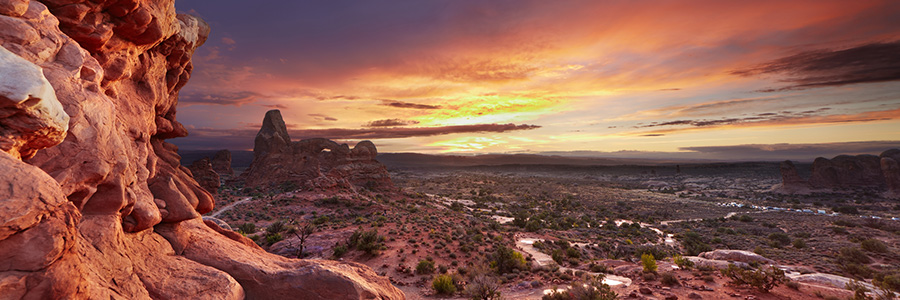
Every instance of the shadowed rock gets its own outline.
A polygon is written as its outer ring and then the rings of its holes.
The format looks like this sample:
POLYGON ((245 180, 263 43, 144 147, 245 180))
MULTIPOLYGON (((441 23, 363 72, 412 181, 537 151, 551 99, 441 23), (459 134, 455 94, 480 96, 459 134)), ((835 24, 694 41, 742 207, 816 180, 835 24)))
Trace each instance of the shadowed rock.
POLYGON ((213 169, 212 165, 209 159, 204 157, 204 158, 195 161, 188 167, 191 172, 193 178, 207 191, 212 194, 216 194, 221 184, 219 176, 213 169))
POLYGON ((371 189, 389 189, 393 187, 390 177, 385 166, 376 160, 377 150, 371 141, 361 141, 351 150, 348 145, 321 138, 309 139, 291 142, 279 110, 271 110, 266 113, 262 126, 255 140, 254 159, 249 169, 242 175, 248 186, 263 186, 267 187, 285 185, 292 187, 337 188, 346 188, 363 187, 371 189))
POLYGON ((887 188, 885 196, 891 198, 900 198, 900 166, 898 166, 898 162, 900 162, 900 149, 892 149, 882 152, 879 158, 881 158, 880 162, 881 168, 887 188))
POLYGON ((232 166, 232 156, 230 150, 219 150, 214 156, 211 161, 212 167, 215 172, 221 176, 233 176, 234 172, 232 166))

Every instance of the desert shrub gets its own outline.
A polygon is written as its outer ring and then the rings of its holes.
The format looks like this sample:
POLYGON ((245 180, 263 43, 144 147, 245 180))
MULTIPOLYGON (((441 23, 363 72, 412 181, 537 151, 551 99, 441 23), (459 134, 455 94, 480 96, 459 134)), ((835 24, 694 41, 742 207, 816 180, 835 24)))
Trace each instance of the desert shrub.
POLYGON ((437 294, 450 295, 454 294, 457 289, 455 285, 451 276, 445 274, 436 276, 432 283, 432 287, 437 294))
POLYGON ((896 292, 900 292, 900 272, 893 273, 880 273, 875 276, 873 283, 877 286, 896 292))
POLYGON ((722 275, 729 279, 732 284, 741 285, 747 285, 758 289, 763 292, 767 292, 779 284, 783 283, 787 280, 784 271, 773 266, 767 267, 761 267, 755 270, 746 270, 739 268, 730 263, 726 269, 721 270, 722 275))
POLYGON ((430 274, 434 272, 435 270, 434 262, 433 261, 425 260, 420 260, 417 265, 416 268, 416 273, 419 274, 430 274))
POLYGON ((769 245, 775 248, 780 248, 787 245, 791 243, 791 239, 790 238, 787 234, 783 233, 773 233, 768 236, 768 238, 770 241, 769 245))
POLYGON ((515 251, 505 246, 500 245, 493 255, 493 259, 491 265, 499 274, 510 273, 514 271, 527 269, 527 265, 525 260, 521 253, 515 251))
POLYGON ((565 258, 562 250, 558 249, 554 249, 551 253, 551 258, 558 264, 562 264, 565 260, 565 258))
POLYGON ((744 222, 751 222, 755 220, 751 217, 752 216, 747 215, 741 215, 738 219, 739 221, 744 222))
POLYGON ((670 252, 669 248, 664 247, 660 246, 650 245, 646 245, 644 246, 638 246, 634 252, 636 257, 640 257, 644 254, 650 254, 656 259, 663 259, 669 256, 670 252))
POLYGON ((280 233, 267 233, 265 236, 266 244, 270 245, 274 244, 284 239, 280 233))
POLYGON ((244 235, 255 233, 257 230, 255 223, 251 223, 247 222, 249 223, 244 223, 239 225, 237 230, 241 233, 246 234, 244 235))
POLYGON ((656 274, 652 273, 642 273, 642 279, 645 281, 651 281, 656 280, 656 274))
POLYGON ((862 249, 867 251, 879 253, 883 253, 887 252, 888 248, 886 244, 881 241, 877 239, 867 239, 860 242, 862 249))
POLYGON ((833 226, 829 228, 831 229, 833 233, 840 234, 848 234, 848 232, 845 227, 837 226, 833 226))
POLYGON ((799 290, 800 286, 800 284, 794 281, 788 281, 786 284, 787 287, 794 290, 799 290))
POLYGON ((559 275, 559 279, 563 281, 569 281, 573 279, 573 276, 567 273, 563 273, 559 275))
POLYGON ((525 226, 525 230, 529 232, 535 232, 541 229, 542 228, 541 221, 532 219, 527 222, 525 226))
POLYGON ((470 297, 470 299, 477 300, 497 300, 501 299, 500 285, 498 280, 496 278, 483 274, 478 274, 472 278, 466 287, 466 292, 470 297))
POLYGON ((840 265, 841 269, 847 274, 853 277, 862 278, 872 278, 874 271, 867 266, 857 263, 850 262, 846 262, 840 265))
POLYGON ((360 229, 355 231, 349 238, 347 243, 350 247, 367 253, 371 255, 376 255, 383 245, 384 237, 379 235, 375 229, 365 231, 360 229))
POLYGON ((801 238, 798 238, 793 240, 793 247, 799 249, 805 248, 806 246, 805 240, 801 238))
POLYGON ((643 268, 643 272, 648 273, 655 273, 657 270, 657 265, 656 260, 652 254, 643 254, 641 257, 641 261, 643 268))
POLYGON ((854 296, 849 299, 858 300, 870 300, 873 299, 866 294, 871 290, 858 281, 852 280, 844 286, 846 289, 854 292, 854 296))
POLYGON ((602 283, 602 278, 593 278, 572 285, 572 286, 568 293, 572 299, 585 300, 609 300, 616 299, 618 295, 612 291, 609 285, 602 283))
POLYGON ((660 281, 663 285, 671 286, 675 285, 679 285, 680 283, 678 279, 674 274, 670 272, 666 272, 666 273, 661 274, 660 281))
POLYGON ((839 250, 839 257, 844 260, 848 262, 862 264, 867 264, 871 262, 871 259, 862 251, 858 248, 854 247, 844 247, 839 250))
POLYGON ((347 246, 345 245, 337 245, 339 246, 335 246, 333 250, 333 255, 335 258, 339 258, 343 256, 348 250, 347 246))
POLYGON ((566 249, 566 255, 571 258, 580 258, 581 256, 581 252, 577 249, 573 247, 571 247, 566 249))
POLYGON ((610 272, 609 267, 603 264, 592 264, 588 267, 591 272, 600 273, 608 273, 610 272))
POLYGON ((704 240, 700 234, 693 231, 688 231, 683 233, 681 239, 682 243, 685 248, 686 254, 694 256, 698 255, 703 252, 711 251, 712 249, 704 240))
POLYGON ((690 260, 685 258, 680 255, 676 255, 673 260, 673 261, 680 269, 687 270, 691 269, 694 265, 693 261, 690 260))
POLYGON ((271 224, 266 228, 266 232, 271 234, 280 233, 286 230, 287 228, 286 223, 280 220, 275 222, 271 224))

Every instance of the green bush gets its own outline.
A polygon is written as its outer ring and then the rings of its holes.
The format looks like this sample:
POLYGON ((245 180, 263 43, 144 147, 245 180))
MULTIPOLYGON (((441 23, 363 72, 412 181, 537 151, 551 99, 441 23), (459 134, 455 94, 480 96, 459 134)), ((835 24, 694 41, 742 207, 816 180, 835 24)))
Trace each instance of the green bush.
POLYGON ((347 246, 345 245, 338 245, 334 247, 334 258, 339 258, 342 256, 347 253, 347 246))
POLYGON ((864 250, 872 252, 881 253, 886 253, 888 249, 887 245, 881 241, 877 239, 866 239, 861 242, 861 246, 864 250))
POLYGON ((266 228, 266 232, 271 234, 280 233, 286 230, 287 228, 284 222, 280 220, 275 222, 271 224, 266 228))
POLYGON ((798 238, 793 240, 793 247, 799 249, 805 248, 806 246, 805 240, 801 238, 798 238))
POLYGON ((434 279, 432 283, 432 287, 437 294, 447 295, 451 295, 455 293, 457 289, 455 285, 451 276, 444 274, 443 275, 439 275, 434 279))
POLYGON ((666 273, 661 274, 660 281, 663 285, 671 286, 675 285, 679 285, 680 283, 678 279, 674 274, 670 272, 666 272, 666 273))
POLYGON ((791 243, 791 239, 790 238, 787 234, 783 233, 773 233, 768 236, 768 238, 770 241, 770 245, 774 248, 781 248, 791 243))
POLYGON ((722 275, 729 279, 733 284, 740 285, 747 285, 756 288, 760 291, 767 292, 779 284, 786 282, 786 277, 784 271, 773 266, 767 267, 761 267, 755 270, 745 270, 737 267, 733 264, 729 264, 726 269, 721 270, 722 275))
POLYGON ((871 262, 871 259, 863 252, 859 248, 851 247, 844 247, 839 250, 839 257, 844 260, 848 262, 862 264, 867 264, 871 262))
POLYGON ((280 233, 267 233, 265 236, 266 244, 270 245, 274 244, 284 239, 280 233))
POLYGON ((698 255, 703 252, 711 251, 712 249, 704 240, 704 239, 700 234, 693 231, 687 231, 683 233, 681 238, 682 244, 685 248, 686 254, 694 256, 698 255))
POLYGON ((356 230, 350 237, 347 244, 352 248, 365 252, 371 255, 376 255, 383 245, 384 237, 379 235, 375 229, 367 231, 361 230, 356 230))
POLYGON ((493 260, 490 265, 497 270, 498 274, 510 273, 519 270, 527 270, 527 265, 525 260, 521 253, 515 251, 505 246, 500 246, 498 247, 493 256, 493 260))
POLYGON ((244 223, 238 226, 238 231, 243 234, 246 235, 254 233, 257 231, 256 224, 252 223, 247 222, 249 223, 244 223))
POLYGON ((657 265, 656 260, 652 254, 644 254, 641 256, 641 260, 643 268, 643 272, 648 273, 655 273, 657 270, 657 265))
POLYGON ((419 274, 430 274, 434 272, 435 270, 434 262, 433 261, 425 260, 421 260, 416 267, 416 273, 419 274))
POLYGON ((690 270, 694 265, 693 261, 690 260, 685 258, 680 255, 676 255, 673 260, 674 263, 681 269, 686 270, 690 270))
POLYGON ((478 274, 473 277, 466 287, 466 292, 470 297, 470 299, 477 300, 497 300, 501 299, 500 285, 497 279, 484 274, 478 274))

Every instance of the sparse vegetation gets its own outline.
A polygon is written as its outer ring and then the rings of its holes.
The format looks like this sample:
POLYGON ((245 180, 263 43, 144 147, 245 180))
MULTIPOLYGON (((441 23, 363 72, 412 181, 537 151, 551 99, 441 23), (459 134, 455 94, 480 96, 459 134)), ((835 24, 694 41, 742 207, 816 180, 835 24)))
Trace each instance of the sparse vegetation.
POLYGON ((767 267, 763 267, 753 270, 744 270, 730 263, 726 269, 721 270, 722 275, 729 279, 732 284, 739 285, 747 285, 755 288, 763 292, 767 292, 779 284, 783 283, 787 280, 784 271, 773 266, 767 267))
POLYGON ((643 254, 641 257, 641 261, 643 268, 643 272, 648 273, 655 273, 657 270, 657 265, 656 260, 652 254, 643 254))
POLYGON ((450 275, 443 274, 435 277, 432 283, 432 287, 434 291, 438 294, 445 295, 450 295, 454 294, 457 290, 452 278, 450 275))

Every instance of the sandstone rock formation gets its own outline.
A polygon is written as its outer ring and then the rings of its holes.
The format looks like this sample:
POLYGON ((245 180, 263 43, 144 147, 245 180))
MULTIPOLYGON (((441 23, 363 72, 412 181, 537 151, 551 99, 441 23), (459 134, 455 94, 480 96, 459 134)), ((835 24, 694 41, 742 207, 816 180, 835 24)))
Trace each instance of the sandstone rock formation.
POLYGON ((247 171, 242 174, 248 186, 274 186, 287 183, 297 187, 332 188, 346 188, 363 187, 371 189, 389 189, 393 187, 386 167, 375 159, 377 152, 375 145, 369 141, 361 141, 351 150, 348 145, 321 138, 301 140, 292 143, 280 111, 271 109, 265 115, 262 126, 255 139, 254 159, 247 171))
POLYGON ((884 176, 887 189, 885 196, 889 198, 900 198, 900 164, 900 149, 890 149, 880 154, 880 164, 883 175, 884 176))
POLYGON ((787 193, 803 193, 808 191, 808 184, 799 174, 793 162, 786 160, 780 164, 780 169, 782 177, 782 182, 781 186, 777 188, 780 192, 787 193))
POLYGON ((221 184, 219 175, 214 171, 211 163, 208 158, 203 158, 193 162, 188 168, 191 172, 192 176, 200 185, 202 187, 211 194, 216 194, 221 184))
POLYGON ((288 293, 300 298, 403 298, 403 294, 370 269, 353 264, 285 259, 247 245, 247 241, 202 222, 199 215, 213 210, 213 199, 180 163, 175 146, 163 140, 187 135, 183 126, 175 120, 178 91, 190 78, 192 52, 206 40, 210 28, 200 19, 186 15, 176 15, 173 0, 150 1, 0 0, 0 47, 0 91, 0 185, 0 289, 4 298, 65 299, 230 299, 279 297, 288 293))
POLYGON ((861 188, 878 189, 886 189, 885 196, 889 198, 900 198, 900 166, 896 165, 900 157, 900 149, 890 149, 878 156, 870 155, 859 155, 855 156, 843 155, 837 156, 832 159, 816 158, 812 165, 810 180, 804 181, 798 174, 796 168, 789 160, 781 163, 782 185, 774 187, 773 191, 785 193, 806 193, 812 190, 829 191, 849 190, 861 188))
POLYGON ((856 156, 840 155, 830 160, 822 157, 815 159, 812 166, 812 172, 809 181, 810 187, 817 189, 842 189, 860 187, 879 187, 884 185, 884 177, 881 170, 879 157, 872 155, 860 155, 856 156))
POLYGON ((212 167, 215 172, 221 176, 234 176, 234 171, 232 167, 232 156, 230 150, 219 150, 214 156, 211 160, 212 167))

